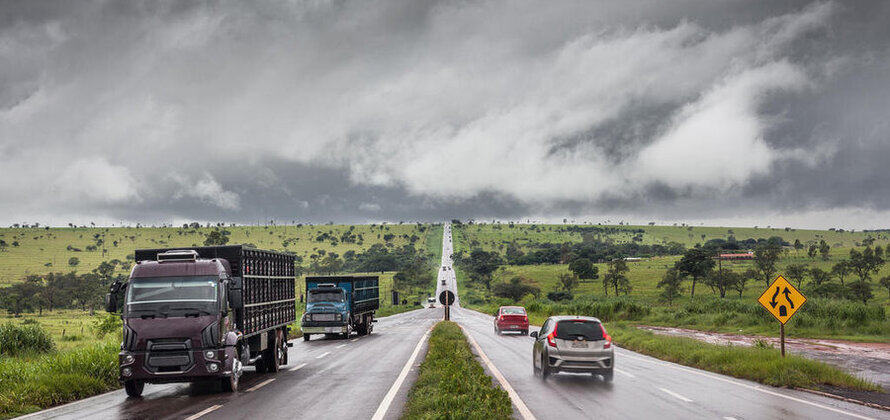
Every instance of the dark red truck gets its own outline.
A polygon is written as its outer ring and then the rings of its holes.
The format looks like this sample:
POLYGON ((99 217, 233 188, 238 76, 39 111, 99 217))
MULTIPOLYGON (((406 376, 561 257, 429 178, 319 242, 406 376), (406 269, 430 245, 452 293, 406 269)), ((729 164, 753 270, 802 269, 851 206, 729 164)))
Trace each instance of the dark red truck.
POLYGON ((258 372, 274 372, 287 362, 287 326, 295 321, 295 284, 294 257, 287 254, 235 245, 222 246, 139 250, 135 251, 136 263, 127 282, 113 284, 106 298, 106 310, 116 313, 122 300, 123 340, 119 356, 120 379, 130 397, 140 396, 146 383, 189 382, 199 380, 219 380, 224 391, 236 392, 243 366, 254 365, 258 372))

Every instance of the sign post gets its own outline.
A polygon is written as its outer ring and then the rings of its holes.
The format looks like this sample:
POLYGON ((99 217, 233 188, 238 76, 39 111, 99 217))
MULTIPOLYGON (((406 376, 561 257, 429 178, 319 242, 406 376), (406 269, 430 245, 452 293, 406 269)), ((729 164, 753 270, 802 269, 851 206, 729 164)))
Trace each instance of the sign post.
POLYGON ((783 358, 785 355, 785 330, 784 325, 800 308, 805 303, 807 299, 783 277, 780 275, 774 281, 762 294, 757 301, 780 322, 780 330, 781 352, 783 358))

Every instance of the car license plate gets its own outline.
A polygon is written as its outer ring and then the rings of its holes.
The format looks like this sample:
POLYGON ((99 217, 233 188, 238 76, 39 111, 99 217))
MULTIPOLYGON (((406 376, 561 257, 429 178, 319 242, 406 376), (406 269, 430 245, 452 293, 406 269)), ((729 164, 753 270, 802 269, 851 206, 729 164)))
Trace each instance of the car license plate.
POLYGON ((517 325, 511 325, 510 328, 512 329, 516 329, 520 327, 517 325))
POLYGON ((326 327, 325 330, 326 333, 336 333, 340 332, 341 329, 338 327, 326 327))
POLYGON ((585 341, 573 341, 571 345, 572 348, 588 348, 588 343, 585 341))

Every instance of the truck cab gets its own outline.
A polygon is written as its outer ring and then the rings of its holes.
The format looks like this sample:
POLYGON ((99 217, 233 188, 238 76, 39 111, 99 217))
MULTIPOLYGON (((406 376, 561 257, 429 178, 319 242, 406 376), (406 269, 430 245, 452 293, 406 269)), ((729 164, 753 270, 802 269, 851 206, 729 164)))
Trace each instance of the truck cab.
POLYGON ((379 306, 378 297, 378 278, 371 276, 332 276, 330 277, 307 277, 306 282, 307 298, 305 312, 301 321, 301 327, 305 341, 309 341, 311 334, 340 335, 344 338, 348 338, 354 330, 361 335, 370 334, 373 329, 372 325, 374 313, 379 306))
POLYGON ((263 258, 286 268, 289 256, 235 246, 174 250, 136 250, 137 261, 127 282, 113 284, 106 298, 106 311, 116 312, 122 300, 120 311, 123 325, 123 339, 119 356, 119 375, 128 395, 132 397, 140 396, 146 383, 188 382, 211 379, 219 380, 224 391, 236 391, 243 367, 252 364, 261 372, 276 371, 286 360, 287 345, 286 340, 287 324, 294 321, 293 311, 278 302, 293 302, 293 281, 282 275, 275 280, 279 283, 266 287, 268 296, 261 296, 252 288, 244 288, 245 281, 267 278, 273 264, 268 262, 252 275, 243 274, 263 258), (264 313, 272 322, 260 323, 260 318, 251 310, 270 308, 264 313))

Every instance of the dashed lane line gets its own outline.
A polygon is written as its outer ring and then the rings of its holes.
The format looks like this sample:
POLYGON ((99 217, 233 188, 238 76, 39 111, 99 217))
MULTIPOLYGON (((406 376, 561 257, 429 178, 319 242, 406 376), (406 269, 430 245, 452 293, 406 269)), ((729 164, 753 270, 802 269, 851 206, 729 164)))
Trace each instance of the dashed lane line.
POLYGON ((485 363, 489 369, 507 393, 512 401, 516 406, 523 419, 528 420, 536 420, 536 418, 522 400, 506 379, 488 357, 475 340, 467 329, 462 326, 461 327, 470 342, 476 350, 480 357, 485 363))
POLYGON ((275 381, 276 378, 271 378, 256 385, 246 390, 246 392, 252 392, 274 381, 275 381))
POLYGON ((419 352, 430 333, 431 328, 426 331, 417 344, 412 354, 407 361, 399 375, 381 402, 371 420, 382 420, 401 386, 408 374, 411 367, 413 366, 419 352))
POLYGON ((338 349, 346 346, 348 344, 343 344, 336 346, 335 349, 338 349))
POLYGON ((636 378, 636 376, 630 373, 623 370, 617 369, 618 368, 613 368, 614 370, 620 374, 624 375, 631 378, 636 378))
POLYGON ((294 371, 298 370, 307 365, 307 363, 303 363, 301 364, 296 366, 288 369, 290 371, 294 371))
POLYGON ((316 356, 316 359, 320 359, 325 357, 331 353, 332 352, 326 352, 318 356, 316 356))
POLYGON ((359 338, 356 338, 349 341, 354 342, 355 342, 359 340, 359 338))
POLYGON ((658 389, 672 396, 685 402, 693 402, 693 400, 674 392, 664 388, 658 387, 658 389))
POLYGON ((218 409, 222 407, 222 405, 214 405, 193 415, 185 419, 186 420, 195 420, 218 409))

